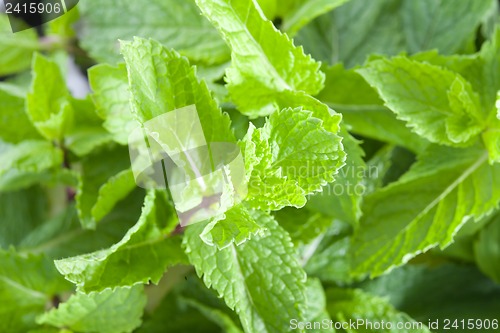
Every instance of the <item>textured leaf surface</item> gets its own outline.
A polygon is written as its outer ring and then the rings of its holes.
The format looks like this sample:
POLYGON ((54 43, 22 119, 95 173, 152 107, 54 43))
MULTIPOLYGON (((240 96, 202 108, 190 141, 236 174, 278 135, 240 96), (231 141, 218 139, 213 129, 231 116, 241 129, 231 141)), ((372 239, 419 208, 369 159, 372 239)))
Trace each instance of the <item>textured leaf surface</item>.
POLYGON ((230 128, 230 120, 227 114, 223 114, 208 89, 204 82, 199 82, 196 76, 194 67, 190 66, 186 58, 180 56, 177 52, 167 49, 155 41, 136 38, 133 42, 122 42, 122 52, 126 61, 129 76, 130 90, 132 94, 132 109, 140 122, 144 122, 167 112, 195 104, 203 130, 207 142, 235 142, 234 136, 230 128))
POLYGON ((474 244, 474 250, 476 262, 482 271, 493 280, 500 283, 500 269, 498 266, 500 259, 500 217, 497 215, 486 227, 479 232, 479 235, 474 244))
POLYGON ((453 2, 446 1, 380 0, 367 1, 361 0, 352 0, 327 15, 323 15, 301 30, 296 39, 315 59, 331 64, 342 62, 349 68, 363 63, 369 55, 374 54, 396 55, 402 51, 407 51, 413 53, 430 49, 438 49, 440 53, 449 54, 461 51, 467 42, 472 39, 475 31, 494 5, 494 0, 482 0, 476 1, 460 0, 453 2))
POLYGON ((168 0, 140 1, 114 0, 103 3, 96 0, 89 0, 79 5, 83 22, 83 28, 81 36, 83 47, 96 59, 102 62, 115 63, 120 60, 118 39, 126 40, 136 36, 147 38, 154 38, 167 47, 175 49, 192 60, 209 64, 225 62, 229 57, 229 52, 223 41, 207 20, 201 16, 193 0, 168 0), (133 20, 123 20, 124 17, 133 18, 133 20))
POLYGON ((127 71, 125 65, 121 64, 115 67, 105 64, 100 64, 89 69, 89 81, 94 93, 93 98, 96 105, 99 116, 104 119, 104 126, 113 136, 116 141, 122 144, 127 144, 128 140, 128 136, 137 125, 130 108, 130 95, 128 89, 128 84, 127 71))
POLYGON ((34 52, 37 51, 40 47, 37 36, 36 31, 29 29, 14 34, 11 29, 8 17, 4 13, 0 13, 0 76, 8 75, 20 72, 30 67, 31 62, 34 52))
MULTIPOLYGON (((417 320, 427 324, 429 319, 433 321, 437 319, 441 322, 445 319, 450 319, 451 321, 471 318, 490 319, 497 318, 500 310, 500 286, 480 273, 476 267, 469 265, 446 263, 440 265, 428 267, 424 265, 409 265, 399 268, 388 274, 374 280, 369 280, 362 284, 362 288, 374 295, 387 298, 393 306, 407 313, 417 320), (422 297, 422 295, 432 295, 432 297, 422 297)), ((441 325, 440 330, 432 330, 441 333, 448 332, 441 325)))
POLYGON ((237 1, 229 0, 197 0, 198 5, 203 13, 219 31, 231 48, 232 52, 232 66, 226 71, 229 91, 231 96, 242 112, 252 117, 267 115, 274 111, 277 97, 284 91, 303 91, 310 94, 315 94, 322 88, 324 76, 319 70, 319 64, 303 52, 302 48, 295 47, 290 39, 275 28, 272 23, 265 18, 256 1, 250 0, 237 1))
POLYGON ((111 136, 103 127, 102 121, 98 116, 96 112, 95 107, 90 98, 80 99, 71 98, 70 100, 73 111, 73 124, 67 131, 64 140, 65 147, 78 156, 82 157, 89 154, 95 149, 108 143, 111 141, 111 136))
POLYGON ((361 332, 394 333, 429 333, 431 332, 425 325, 413 326, 418 324, 406 314, 398 311, 385 300, 381 298, 365 293, 359 289, 327 289, 328 310, 334 319, 341 322, 345 322, 363 320, 373 322, 386 322, 385 328, 389 326, 387 323, 392 323, 392 328, 378 329, 372 329, 367 324, 358 326, 354 328, 349 327, 346 331, 350 333, 361 332), (407 330, 404 325, 410 325, 407 330), (403 326, 403 328, 397 327, 398 324, 403 326))
POLYGON ((285 332, 289 330, 289 318, 303 318, 303 309, 305 305, 305 274, 295 257, 295 251, 288 235, 276 222, 265 213, 255 211, 254 218, 270 231, 265 235, 260 237, 254 237, 240 246, 232 245, 222 250, 204 243, 199 236, 204 224, 191 225, 187 228, 184 243, 190 262, 194 265, 199 276, 202 276, 206 285, 216 290, 230 308, 235 310, 238 314, 246 332, 285 332), (280 308, 279 313, 273 310, 280 308))
POLYGON ((26 106, 28 114, 35 126, 41 134, 49 140, 56 139, 61 139, 71 125, 73 120, 73 112, 71 104, 69 100, 70 95, 64 78, 56 62, 45 57, 37 53, 34 58, 32 67, 33 79, 30 92, 27 97, 26 106))
POLYGON ((124 149, 115 149, 106 147, 86 157, 82 162, 82 171, 76 197, 78 213, 83 227, 93 229, 96 227, 96 223, 106 215, 114 205, 132 191, 135 186, 135 182, 129 168, 130 164, 129 160, 124 149))
POLYGON ((306 201, 305 195, 319 191, 321 187, 333 181, 338 170, 344 163, 345 155, 338 136, 324 129, 321 120, 312 116, 311 112, 300 109, 284 109, 283 111, 272 114, 264 127, 260 129, 255 129, 251 127, 243 143, 245 146, 246 168, 249 175, 249 188, 248 201, 253 207, 268 208, 276 210, 286 206, 302 207, 306 201))
POLYGON ((416 62, 403 57, 396 57, 390 60, 375 60, 362 69, 357 71, 374 87, 375 87, 386 104, 400 119, 406 121, 417 134, 428 139, 433 142, 451 145, 458 145, 470 143, 485 127, 479 97, 468 82, 459 75, 432 65, 416 62))
POLYGON ((367 197, 363 206, 364 213, 360 227, 356 230, 351 253, 355 272, 360 273, 369 272, 373 276, 379 275, 395 266, 399 266, 418 254, 436 246, 443 248, 452 243, 455 232, 469 219, 479 219, 494 209, 500 200, 500 168, 497 164, 489 166, 487 154, 479 149, 455 149, 440 147, 433 147, 399 180, 367 197))
POLYGON ((9 145, 0 143, 0 190, 14 190, 30 186, 42 180, 48 179, 54 168, 59 168, 63 161, 62 152, 59 148, 54 147, 50 142, 42 141, 32 141, 28 140, 15 145, 9 145))
POLYGON ((164 193, 151 192, 146 198, 141 217, 134 227, 129 230, 122 240, 110 248, 79 256, 63 259, 56 261, 56 267, 66 278, 77 285, 78 289, 86 292, 103 290, 108 287, 123 286, 131 286, 138 283, 158 282, 168 266, 187 261, 180 247, 180 239, 176 237, 168 237, 177 224, 173 209, 167 201, 164 193))
POLYGON ((41 138, 26 114, 24 106, 25 104, 24 94, 16 89, 16 87, 1 82, 0 87, 0 118, 2 121, 0 124, 0 137, 4 142, 18 143, 23 140, 36 139, 41 138))
POLYGON ((342 115, 344 122, 348 125, 349 131, 356 134, 405 147, 415 152, 420 151, 430 143, 416 134, 409 129, 403 121, 396 119, 395 114, 385 107, 382 101, 375 90, 353 69, 346 70, 342 64, 340 64, 324 69, 326 76, 325 87, 316 97, 342 115))
POLYGON ((295 7, 285 16, 282 28, 288 34, 293 36, 296 33, 304 26, 315 18, 333 9, 342 5, 350 0, 303 0, 299 1, 295 1, 295 7))
POLYGON ((340 133, 343 138, 342 142, 347 156, 345 165, 340 170, 334 182, 324 187, 322 191, 311 197, 308 203, 308 208, 313 211, 317 211, 342 221, 347 222, 356 226, 361 215, 361 202, 365 192, 364 177, 372 170, 367 170, 365 162, 363 160, 364 153, 360 146, 358 141, 351 136, 344 127, 340 133))
MULTIPOLYGON (((325 321, 330 322, 331 320, 330 316, 326 309, 326 298, 324 289, 319 280, 312 278, 308 278, 307 285, 307 310, 306 315, 307 321, 314 322, 321 322, 325 321)), ((335 329, 332 327, 327 327, 329 328, 322 327, 322 329, 308 329, 307 331, 315 333, 334 333, 335 329)))
POLYGON ((69 298, 69 300, 58 307, 40 316, 36 321, 41 324, 48 324, 56 327, 65 328, 69 328, 74 331, 79 332, 125 333, 131 332, 141 324, 141 319, 146 300, 142 286, 136 286, 131 288, 117 288, 113 290, 107 289, 99 293, 82 294, 78 293, 69 298))

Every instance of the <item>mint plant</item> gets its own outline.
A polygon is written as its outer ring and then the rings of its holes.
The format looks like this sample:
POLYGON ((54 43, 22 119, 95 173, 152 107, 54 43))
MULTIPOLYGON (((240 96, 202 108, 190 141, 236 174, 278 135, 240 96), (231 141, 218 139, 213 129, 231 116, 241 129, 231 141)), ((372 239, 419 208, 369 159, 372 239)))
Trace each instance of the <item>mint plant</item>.
POLYGON ((8 16, 0 14, 0 282, 0 332, 18 333, 225 332, 449 332, 495 332, 499 330, 500 296, 500 101, 500 36, 497 1, 491 0, 192 0, 110 1, 85 0, 62 16, 39 28, 12 33, 8 16), (144 186, 131 155, 130 134, 143 133, 163 149, 184 153, 180 137, 173 147, 163 140, 181 127, 194 143, 203 143, 213 168, 221 147, 238 148, 242 158, 241 169, 220 166, 225 188, 214 202, 196 185, 173 193, 173 182, 161 168, 166 186, 144 186), (216 213, 198 223, 183 223, 176 195, 193 207, 212 208, 216 213), (195 112, 196 117, 181 118, 186 109, 195 112), (156 119, 169 119, 168 123, 150 123, 156 119), (244 191, 233 188, 244 183, 244 191))

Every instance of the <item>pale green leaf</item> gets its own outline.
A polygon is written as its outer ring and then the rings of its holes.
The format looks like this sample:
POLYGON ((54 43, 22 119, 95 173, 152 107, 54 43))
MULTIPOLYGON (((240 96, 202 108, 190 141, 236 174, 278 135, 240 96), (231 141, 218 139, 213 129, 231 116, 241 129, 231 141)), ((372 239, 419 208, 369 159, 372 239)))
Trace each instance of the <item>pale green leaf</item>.
MULTIPOLYGON (((30 68, 32 58, 34 53, 41 48, 41 45, 39 44, 37 34, 35 30, 29 29, 15 33, 12 32, 8 17, 4 13, 0 13, 0 76, 10 75, 30 68)), ((14 17, 13 20, 17 20, 14 17)))
POLYGON ((56 62, 45 57, 37 53, 34 58, 32 68, 33 78, 31 88, 26 101, 26 110, 31 120, 40 133, 49 140, 56 139, 60 140, 67 131, 72 126, 73 118, 73 110, 69 99, 70 97, 65 80, 56 62))
POLYGON ((366 197, 363 207, 363 214, 360 227, 356 230, 351 250, 354 271, 359 274, 368 272, 373 276, 379 275, 396 266, 402 265, 419 253, 438 246, 444 248, 452 242, 455 234, 467 220, 477 220, 491 212, 500 202, 500 165, 489 165, 487 153, 476 147, 468 149, 455 149, 436 146, 428 150, 410 170, 398 181, 366 197))
POLYGON ((290 318, 303 319, 305 303, 305 286, 306 276, 295 256, 295 251, 288 235, 270 216, 262 212, 252 211, 252 215, 260 224, 268 229, 266 235, 254 237, 240 246, 231 245, 221 250, 216 247, 205 244, 200 238, 200 234, 203 229, 204 224, 197 224, 187 227, 184 242, 189 260, 195 267, 198 275, 202 277, 206 285, 216 290, 230 308, 235 310, 239 316, 245 332, 288 332, 290 318))
POLYGON ((55 173, 55 169, 60 169, 63 161, 63 154, 61 150, 50 143, 46 141, 36 141, 28 140, 15 145, 4 144, 0 142, 0 190, 4 191, 9 190, 15 190, 30 186, 44 180, 48 180, 55 173))
POLYGON ((74 111, 73 124, 68 130, 64 138, 64 145, 67 148, 78 156, 84 156, 90 153, 95 149, 111 141, 111 136, 103 127, 102 121, 97 115, 95 107, 90 98, 81 99, 69 98, 74 111))
MULTIPOLYGON (((326 309, 326 298, 324 289, 319 280, 312 278, 308 278, 306 285, 307 291, 307 310, 305 316, 307 322, 331 323, 331 319, 329 314, 326 309)), ((319 333, 332 333, 336 332, 334 328, 329 326, 329 324, 326 328, 323 324, 321 329, 314 328, 312 329, 307 329, 308 332, 319 333)))
POLYGON ((459 51, 469 37, 474 34, 481 21, 488 11, 495 3, 491 0, 466 0, 444 1, 424 0, 420 1, 408 0, 403 0, 401 9, 402 17, 402 24, 406 38, 407 50, 412 53, 423 50, 436 49, 441 53, 450 54, 459 51))
POLYGON ((186 58, 180 56, 177 52, 167 49, 157 42, 150 40, 135 38, 133 42, 122 42, 122 52, 126 60, 132 99, 132 109, 138 119, 141 123, 152 119, 170 111, 195 104, 203 130, 206 142, 235 142, 234 135, 230 128, 230 120, 227 114, 223 114, 208 89, 204 82, 199 82, 196 76, 194 67, 190 66, 186 58))
POLYGON ((68 328, 74 331, 79 332, 120 333, 127 333, 131 332, 141 324, 143 311, 146 304, 146 296, 144 295, 142 286, 136 286, 131 288, 123 287, 124 288, 107 289, 99 293, 94 292, 89 294, 78 293, 69 298, 66 302, 60 304, 58 308, 50 311, 38 317, 37 322, 41 324, 46 324, 61 328, 68 328))
POLYGON ((421 151, 430 143, 406 127, 404 122, 396 119, 395 114, 385 107, 382 101, 374 89, 353 69, 348 70, 344 69, 342 63, 334 66, 324 69, 326 76, 325 87, 316 97, 341 114, 350 131, 356 134, 405 147, 415 152, 421 151))
POLYGON ((278 31, 265 17, 257 2, 252 0, 235 1, 231 0, 197 0, 198 5, 203 13, 219 31, 231 48, 232 52, 232 65, 226 72, 229 92, 232 99, 243 113, 252 117, 268 115, 275 111, 277 100, 282 93, 289 91, 302 91, 312 95, 319 92, 323 86, 324 76, 319 70, 320 65, 304 53, 302 48, 295 47, 288 36, 278 31))
POLYGON ((294 244, 307 244, 309 243, 326 231, 327 228, 332 224, 333 220, 332 218, 308 209, 310 204, 308 204, 303 208, 299 209, 292 207, 285 207, 274 213, 274 216, 279 223, 290 235, 294 244))
POLYGON ((339 168, 344 164, 345 156, 339 136, 324 129, 322 120, 315 118, 311 112, 299 108, 295 109, 288 108, 276 113, 272 114, 264 127, 256 130, 252 125, 242 144, 245 152, 247 174, 249 178, 248 195, 247 199, 250 205, 257 208, 265 208, 276 210, 286 206, 302 207, 306 202, 306 195, 319 191, 325 185, 334 181, 339 168))
POLYGON ((433 65, 417 62, 404 57, 396 57, 389 60, 376 60, 371 62, 366 66, 358 71, 377 91, 388 107, 397 114, 398 118, 407 122, 410 127, 419 135, 433 142, 456 146, 470 144, 485 127, 479 97, 468 82, 460 75, 433 65))
POLYGON ((302 29, 296 37, 297 42, 305 48, 314 58, 330 64, 342 62, 349 68, 363 63, 369 55, 374 54, 396 55, 404 50, 413 53, 430 49, 439 49, 440 53, 449 54, 459 52, 475 37, 475 33, 483 18, 488 17, 495 0, 478 0, 439 1, 427 0, 422 1, 406 0, 352 0, 344 5, 327 14, 320 17, 302 29))
POLYGON ((363 63, 368 55, 375 53, 394 55, 405 49, 405 41, 402 32, 400 14, 401 0, 352 0, 344 5, 327 14, 320 17, 301 30, 295 39, 299 45, 303 45, 306 51, 316 59, 331 65, 341 61, 349 68, 363 63))
POLYGON ((118 39, 131 39, 135 36, 146 38, 154 38, 167 47, 175 49, 193 61, 208 64, 221 63, 229 60, 229 52, 224 42, 206 19, 201 16, 193 0, 159 0, 147 1, 143 0, 131 2, 126 0, 115 0, 103 2, 96 0, 86 0, 79 5, 83 27, 80 36, 84 49, 88 50, 91 56, 101 62, 115 63, 120 60, 118 39), (133 18, 132 20, 123 20, 124 17, 133 18))
POLYGON ((333 9, 342 5, 351 0, 301 0, 296 2, 295 7, 284 17, 282 28, 286 33, 292 36, 296 34, 302 27, 317 17, 328 12, 333 9))
POLYGON ((88 73, 90 84, 94 93, 92 96, 96 106, 98 114, 104 121, 103 127, 113 135, 114 140, 122 144, 127 144, 128 140, 128 136, 138 125, 134 118, 129 104, 130 98, 128 87, 128 81, 126 68, 124 64, 120 64, 116 67, 106 64, 100 64, 89 69, 88 73))
POLYGON ((236 245, 240 245, 256 234, 262 233, 265 229, 261 227, 259 223, 254 218, 249 210, 242 203, 233 207, 224 213, 224 216, 219 219, 212 219, 202 232, 200 236, 207 245, 216 246, 221 249, 228 246, 234 242, 236 245))
POLYGON ((4 142, 18 143, 23 140, 36 139, 40 139, 41 137, 29 119, 25 111, 25 102, 24 95, 15 86, 4 83, 0 83, 0 137, 4 142))
POLYGON ((138 283, 158 282, 168 266, 187 261, 180 247, 180 239, 176 237, 168 237, 178 223, 172 206, 167 202, 165 194, 160 192, 150 192, 146 198, 141 217, 137 223, 127 233, 122 240, 110 248, 79 256, 63 259, 56 261, 56 267, 68 280, 76 284, 78 289, 85 292, 102 290, 108 287, 123 286, 131 286, 138 283))

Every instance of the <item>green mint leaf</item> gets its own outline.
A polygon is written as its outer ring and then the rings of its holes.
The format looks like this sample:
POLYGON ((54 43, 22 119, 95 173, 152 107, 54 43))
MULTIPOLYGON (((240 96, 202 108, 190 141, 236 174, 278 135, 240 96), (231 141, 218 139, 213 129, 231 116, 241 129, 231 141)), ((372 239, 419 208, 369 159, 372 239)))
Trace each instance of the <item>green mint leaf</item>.
POLYGON ((144 294, 142 286, 137 286, 130 288, 117 288, 113 290, 107 289, 99 293, 94 292, 89 294, 78 293, 69 298, 65 303, 60 304, 58 308, 50 311, 38 317, 37 322, 41 324, 46 324, 61 328, 68 328, 74 331, 83 332, 122 333, 127 332, 131 332, 141 324, 141 319, 146 302, 146 298, 144 294))
POLYGON ((310 245, 306 251, 314 252, 312 254, 304 257, 304 267, 309 277, 313 276, 318 278, 325 283, 342 284, 349 284, 354 281, 351 272, 350 258, 345 254, 349 252, 351 239, 350 234, 352 233, 347 224, 340 223, 337 221, 330 225, 327 231, 310 245))
POLYGON ((175 49, 193 61, 208 64, 221 63, 229 60, 229 52, 223 41, 207 20, 201 16, 193 0, 153 0, 146 3, 138 2, 130 2, 126 0, 113 0, 105 3, 95 0, 91 0, 80 4, 81 15, 83 23, 82 37, 82 46, 96 59, 102 62, 116 63, 120 60, 118 39, 131 39, 135 36, 147 38, 154 38, 167 47, 175 49), (125 17, 134 17, 133 23, 122 19, 125 17))
POLYGON ((341 64, 338 65, 323 69, 326 75, 325 87, 316 97, 323 102, 336 111, 342 114, 343 119, 351 132, 356 134, 405 147, 415 152, 420 152, 430 143, 416 134, 406 127, 404 122, 397 119, 393 113, 383 105, 382 101, 375 90, 353 69, 348 70, 341 64))
POLYGON ((316 213, 308 209, 309 207, 309 203, 302 209, 297 209, 293 207, 286 207, 274 213, 274 217, 279 223, 290 235, 295 245, 302 244, 308 244, 323 233, 332 223, 333 219, 320 213, 316 213))
POLYGON ((135 226, 130 229, 120 242, 110 248, 79 256, 59 260, 55 262, 58 270, 70 281, 77 285, 78 290, 86 292, 103 290, 108 287, 123 286, 129 286, 139 283, 158 282, 163 275, 167 267, 175 264, 187 262, 180 247, 180 239, 176 237, 168 237, 178 223, 174 211, 168 202, 164 193, 158 192, 150 192, 146 198, 141 216, 135 226))
MULTIPOLYGON (((137 190, 116 205, 112 212, 109 214, 100 222, 95 230, 83 229, 79 220, 77 212, 74 204, 70 204, 65 210, 55 216, 45 220, 35 228, 26 232, 24 237, 18 246, 20 251, 30 253, 43 253, 50 258, 59 259, 75 256, 108 248, 119 242, 131 227, 138 221, 144 196, 141 190, 137 190)), ((66 195, 66 191, 63 187, 62 195, 66 195)), ((40 215, 40 218, 46 216, 40 215)))
POLYGON ((78 99, 70 98, 71 104, 74 111, 73 126, 69 128, 64 138, 64 143, 67 148, 78 156, 84 156, 90 153, 98 147, 110 142, 111 140, 111 135, 104 130, 103 127, 102 121, 97 115, 94 105, 90 99, 78 99))
POLYGON ((18 143, 23 140, 40 139, 41 137, 29 119, 25 111, 25 102, 24 95, 15 86, 4 83, 0 83, 0 116, 3 120, 0 124, 0 139, 6 142, 14 143, 18 143))
POLYGON ((77 190, 76 200, 79 217, 84 228, 95 229, 96 223, 108 213, 114 205, 130 193, 136 186, 133 177, 130 173, 130 161, 126 153, 126 149, 109 147, 105 147, 87 156, 82 161, 82 172, 77 190))
POLYGON ((487 153, 476 147, 465 149, 453 149, 437 146, 428 150, 410 170, 398 181, 372 194, 365 199, 360 227, 356 230, 351 251, 354 272, 358 274, 369 272, 374 277, 406 262, 416 255, 436 246, 445 247, 452 242, 455 234, 468 219, 477 220, 491 212, 500 203, 500 192, 496 184, 500 182, 500 166, 488 164, 487 153))
POLYGON ((47 209, 48 201, 46 193, 39 187, 33 187, 17 191, 12 191, 4 193, 0 193, 0 220, 5 222, 0 224, 0 247, 6 249, 11 246, 16 246, 34 229, 43 224, 44 220, 48 213, 47 209))
POLYGON ((37 53, 34 58, 32 67, 33 79, 30 92, 28 94, 26 102, 26 106, 29 117, 35 126, 42 135, 49 140, 56 139, 60 140, 67 131, 72 126, 73 118, 73 110, 69 99, 70 97, 65 80, 56 62, 45 57, 37 53))
POLYGON ((385 329, 379 328, 369 328, 367 324, 358 326, 357 329, 348 327, 347 332, 351 333, 360 332, 394 333, 399 332, 410 333, 428 333, 432 332, 425 326, 426 323, 418 323, 406 314, 398 311, 384 299, 366 293, 359 289, 338 289, 337 288, 327 290, 326 294, 328 302, 327 308, 332 317, 336 321, 345 322, 362 320, 381 323, 383 320, 386 324, 385 329), (412 329, 398 328, 397 324, 409 325, 412 329), (388 323, 392 323, 391 328, 388 328, 388 323))
POLYGON ((427 0, 416 2, 412 0, 376 0, 367 2, 363 0, 352 0, 331 12, 320 17, 302 29, 296 37, 298 44, 303 45, 306 51, 315 58, 329 64, 340 62, 344 63, 348 68, 363 64, 367 57, 372 54, 396 55, 402 51, 407 51, 412 53, 432 49, 438 49, 440 53, 451 54, 459 51, 472 40, 478 27, 494 6, 494 0, 482 0, 478 1, 460 0, 452 3, 427 0), (356 24, 351 23, 355 20, 356 24))
MULTIPOLYGON (((221 328, 219 323, 215 323, 214 315, 199 311, 194 304, 188 304, 189 300, 199 299, 201 295, 208 295, 208 289, 192 288, 193 284, 191 281, 197 278, 191 275, 186 279, 188 281, 182 285, 186 285, 188 290, 196 292, 195 297, 189 297, 178 293, 176 289, 169 293, 162 299, 160 304, 155 308, 153 313, 149 316, 144 318, 144 323, 137 331, 137 333, 162 333, 171 331, 180 332, 207 333, 221 333, 221 328), (168 317, 168 322, 164 319, 168 317)), ((181 276, 182 281, 184 281, 185 276, 181 276)), ((209 310, 215 310, 215 307, 209 310)))
POLYGON ((265 17, 255 1, 249 0, 240 1, 224 0, 211 1, 205 0, 197 0, 198 5, 203 13, 219 31, 231 48, 232 52, 232 65, 226 72, 229 92, 232 99, 243 113, 252 117, 268 115, 275 111, 277 98, 284 92, 291 91, 302 91, 309 94, 314 94, 320 91, 323 86, 324 76, 319 70, 320 65, 304 53, 302 48, 295 47, 287 35, 281 33, 265 17))
POLYGON ((296 2, 295 7, 284 17, 282 28, 286 33, 292 36, 296 34, 302 27, 317 17, 330 11, 331 10, 344 4, 350 0, 301 0, 296 2))
MULTIPOLYGON (((33 55, 41 46, 38 41, 38 37, 36 31, 32 29, 21 31, 14 34, 12 32, 8 17, 4 13, 0 13, 0 76, 3 76, 17 73, 30 68, 33 55)), ((14 17, 12 19, 17 21, 14 17)))
MULTIPOLYGON (((322 323, 331 321, 330 316, 326 309, 326 297, 325 292, 321 283, 318 279, 308 278, 306 285, 307 306, 307 310, 305 315, 306 321, 311 322, 318 322, 322 323)), ((320 329, 308 329, 307 331, 318 333, 335 333, 335 329, 332 327, 327 328, 323 327, 320 329)))
POLYGON ((213 246, 214 245, 221 249, 225 248, 234 242, 236 245, 240 245, 256 234, 262 233, 265 229, 261 227, 259 223, 254 218, 250 210, 246 208, 244 204, 239 204, 226 211, 221 219, 212 219, 202 232, 200 236, 206 244, 213 246))
POLYGON ((252 211, 254 218, 269 231, 266 235, 254 237, 240 246, 231 245, 221 250, 216 247, 205 244, 199 236, 203 228, 203 224, 197 224, 187 227, 184 239, 184 245, 190 262, 194 265, 199 276, 202 276, 206 285, 215 289, 230 308, 235 310, 240 317, 245 332, 282 332, 288 330, 290 318, 303 318, 303 308, 305 304, 305 286, 306 276, 295 257, 295 251, 288 235, 270 216, 262 212, 252 211), (273 311, 279 307, 279 312, 273 311))
POLYGON ((264 127, 260 129, 255 129, 251 127, 242 144, 245 148, 246 167, 249 177, 248 202, 252 207, 277 210, 285 206, 302 207, 306 202, 306 195, 319 191, 325 185, 334 181, 339 168, 344 164, 345 157, 339 136, 324 129, 320 119, 313 117, 312 112, 300 109, 288 109, 272 114, 264 127))
POLYGON ((500 307, 500 287, 493 281, 485 276, 475 267, 471 265, 448 263, 433 265, 409 265, 399 268, 388 274, 373 280, 368 280, 361 284, 362 288, 371 294, 387 298, 397 308, 407 313, 417 320, 428 323, 430 319, 434 323, 437 319, 441 323, 445 319, 450 319, 451 321, 472 318, 488 319, 497 318, 500 307), (450 290, 455 291, 454 297, 450 297, 450 290), (432 295, 432 297, 422 297, 422 295, 432 295))
POLYGON ((192 105, 196 106, 205 137, 206 142, 235 142, 234 135, 231 130, 229 117, 220 110, 204 82, 199 82, 196 76, 194 67, 190 66, 186 58, 180 56, 177 52, 169 50, 153 40, 147 40, 135 38, 133 42, 122 42, 122 52, 126 61, 132 98, 132 109, 137 118, 141 123, 173 110, 192 105))
POLYGON ((323 188, 323 191, 311 197, 308 203, 308 209, 319 212, 342 221, 347 222, 354 226, 356 226, 361 215, 361 201, 365 191, 364 179, 367 173, 372 171, 366 168, 365 162, 363 161, 364 153, 360 146, 358 141, 352 137, 343 126, 340 133, 343 138, 343 146, 347 156, 345 164, 340 170, 336 178, 335 182, 331 183, 323 188))
POLYGON ((388 107, 397 114, 398 118, 407 122, 416 133, 432 142, 445 144, 453 146, 462 146, 471 143, 485 127, 478 95, 473 91, 469 82, 459 75, 450 71, 431 65, 410 60, 404 57, 396 57, 389 60, 376 60, 371 62, 365 67, 358 71, 377 91, 388 107))
POLYGON ((2 305, 0 308, 0 330, 4 332, 21 333, 35 327, 35 317, 43 312, 47 303, 51 301, 52 297, 56 296, 60 293, 69 291, 71 288, 58 273, 51 261, 42 256, 28 255, 23 255, 16 253, 12 250, 6 251, 0 249, 0 300, 2 305))
POLYGON ((27 140, 15 145, 0 143, 0 191, 14 190, 28 187, 41 181, 53 178, 51 175, 55 174, 55 168, 59 169, 63 161, 63 155, 62 151, 46 141, 27 140))
POLYGON ((299 45, 303 45, 306 51, 316 59, 328 64, 343 63, 349 68, 363 63, 368 55, 375 53, 392 55, 404 50, 404 37, 402 33, 401 21, 399 11, 401 4, 401 0, 376 0, 372 1, 352 0, 344 5, 327 14, 320 17, 302 29, 295 38, 299 45), (357 24, 351 24, 354 19, 357 24))
POLYGON ((118 142, 125 145, 128 141, 128 134, 139 125, 132 115, 129 103, 130 99, 128 88, 127 70, 124 64, 120 64, 116 67, 106 64, 100 64, 89 69, 88 73, 89 77, 89 81, 93 91, 92 96, 96 106, 98 115, 104 120, 104 128, 113 135, 113 139, 118 142))
POLYGON ((479 232, 479 234, 474 244, 474 249, 475 259, 479 267, 485 274, 498 283, 500 280, 500 272, 499 267, 494 263, 498 263, 500 256, 500 249, 498 240, 500 239, 500 219, 498 213, 489 224, 479 232))
POLYGON ((450 54, 459 51, 460 49, 471 36, 475 35, 476 29, 490 8, 494 5, 493 1, 487 0, 476 1, 460 0, 452 2, 436 2, 432 0, 425 0, 416 2, 411 0, 404 0, 401 9, 403 27, 406 39, 407 50, 412 53, 429 49, 436 49, 441 53, 450 54), (428 29, 432 26, 432 30, 428 29))

